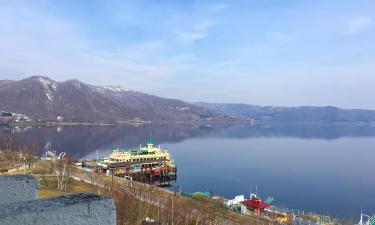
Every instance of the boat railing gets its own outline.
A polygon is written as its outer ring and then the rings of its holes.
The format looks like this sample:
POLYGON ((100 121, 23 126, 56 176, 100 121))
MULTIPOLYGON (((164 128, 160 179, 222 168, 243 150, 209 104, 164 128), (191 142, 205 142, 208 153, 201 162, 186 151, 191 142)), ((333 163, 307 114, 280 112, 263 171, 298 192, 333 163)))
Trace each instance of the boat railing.
POLYGON ((368 221, 369 221, 369 225, 374 225, 375 223, 375 215, 372 215, 374 216, 370 217, 368 221))

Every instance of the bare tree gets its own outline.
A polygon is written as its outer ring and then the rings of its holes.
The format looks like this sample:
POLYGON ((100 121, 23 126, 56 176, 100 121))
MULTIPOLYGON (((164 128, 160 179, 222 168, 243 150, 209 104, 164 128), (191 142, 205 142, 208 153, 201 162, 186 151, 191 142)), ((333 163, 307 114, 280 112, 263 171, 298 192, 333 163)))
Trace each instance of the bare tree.
POLYGON ((34 163, 37 161, 37 156, 36 158, 38 151, 38 145, 34 143, 27 145, 26 148, 25 154, 26 160, 26 164, 27 164, 29 169, 31 169, 32 168, 34 163))
POLYGON ((8 136, 4 137, 4 143, 6 150, 10 150, 8 151, 12 150, 12 146, 13 138, 12 136, 8 136))
POLYGON ((54 165, 55 167, 55 171, 57 175, 58 189, 59 190, 67 190, 67 186, 69 182, 69 178, 71 170, 71 168, 70 163, 73 161, 71 157, 65 153, 61 153, 57 158, 54 165))

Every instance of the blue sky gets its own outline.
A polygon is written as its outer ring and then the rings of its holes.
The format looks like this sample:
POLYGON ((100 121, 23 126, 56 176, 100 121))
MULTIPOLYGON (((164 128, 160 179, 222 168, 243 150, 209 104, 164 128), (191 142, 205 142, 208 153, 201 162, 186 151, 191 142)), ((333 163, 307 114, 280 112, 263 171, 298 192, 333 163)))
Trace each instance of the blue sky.
POLYGON ((33 75, 44 75, 60 81, 74 78, 96 85, 116 85, 161 96, 191 101, 228 102, 286 106, 310 105, 319 106, 332 105, 347 108, 375 108, 375 17, 375 1, 351 0, 299 0, 189 1, 155 0, 143 1, 43 1, 1 1, 0 12, 0 79, 20 79, 33 75))

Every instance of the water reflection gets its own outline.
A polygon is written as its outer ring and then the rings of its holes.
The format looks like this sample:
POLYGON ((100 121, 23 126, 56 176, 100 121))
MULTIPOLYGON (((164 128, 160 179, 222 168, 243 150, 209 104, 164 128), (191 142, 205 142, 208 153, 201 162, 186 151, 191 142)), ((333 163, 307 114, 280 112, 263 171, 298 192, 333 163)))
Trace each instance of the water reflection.
POLYGON ((6 135, 13 135, 15 144, 36 143, 42 148, 53 148, 58 152, 65 151, 79 158, 96 158, 96 150, 99 149, 102 157, 108 154, 113 147, 124 148, 136 147, 145 142, 151 131, 156 144, 161 144, 169 148, 178 167, 178 176, 177 185, 184 191, 192 192, 199 191, 210 191, 231 198, 238 194, 247 194, 257 186, 259 191, 264 197, 273 196, 278 205, 310 211, 314 211, 347 218, 356 218, 362 205, 366 212, 375 214, 375 178, 374 174, 375 144, 375 127, 367 125, 327 124, 292 124, 257 125, 250 126, 246 125, 231 126, 227 125, 204 126, 181 124, 147 124, 139 126, 126 125, 122 126, 100 126, 16 128, 1 127, 0 140, 6 135))
POLYGON ((200 136, 204 136, 215 128, 204 126, 196 126, 184 124, 148 124, 139 126, 128 125, 120 126, 76 126, 54 127, 50 127, 18 128, 1 127, 0 138, 11 135, 15 144, 36 143, 43 149, 51 146, 58 152, 64 151, 69 153, 78 158, 83 158, 93 153, 98 149, 102 151, 107 152, 114 147, 123 148, 135 147, 145 143, 151 131, 154 139, 160 143, 175 143, 191 137, 200 136))
POLYGON ((0 136, 1 140, 6 136, 12 135, 15 142, 20 144, 33 143, 37 143, 42 149, 50 145, 58 152, 65 151, 73 155, 78 158, 82 158, 89 156, 98 149, 104 154, 114 147, 125 148, 134 147, 144 143, 150 131, 155 139, 158 143, 175 143, 180 142, 186 139, 197 137, 212 137, 242 139, 264 137, 294 137, 306 139, 324 139, 331 140, 346 137, 370 137, 375 136, 375 126, 367 126, 339 124, 302 124, 280 123, 282 124, 264 125, 239 125, 235 126, 227 125, 217 125, 203 126, 187 124, 156 124, 109 126, 87 126, 29 127, 0 127, 0 136))

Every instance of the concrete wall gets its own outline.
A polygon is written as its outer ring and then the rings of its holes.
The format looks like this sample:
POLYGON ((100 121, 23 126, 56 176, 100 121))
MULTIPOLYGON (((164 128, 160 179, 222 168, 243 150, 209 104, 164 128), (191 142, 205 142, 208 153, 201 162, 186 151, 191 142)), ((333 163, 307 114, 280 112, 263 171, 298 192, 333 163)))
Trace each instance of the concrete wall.
POLYGON ((20 224, 27 225, 98 225, 116 225, 115 212, 115 207, 112 198, 99 196, 88 193, 82 193, 78 194, 47 199, 43 199, 9 204, 0 208, 0 225, 16 225, 20 224))
POLYGON ((89 225, 116 225, 116 212, 113 198, 100 196, 90 193, 82 193, 71 195, 45 199, 36 199, 38 195, 39 185, 38 179, 28 175, 22 175, 18 176, 0 176, 0 225, 89 225))
POLYGON ((26 201, 33 200, 38 198, 39 184, 39 179, 36 178, 30 175, 17 175, 13 176, 0 176, 0 204, 7 204, 15 202, 26 201))

